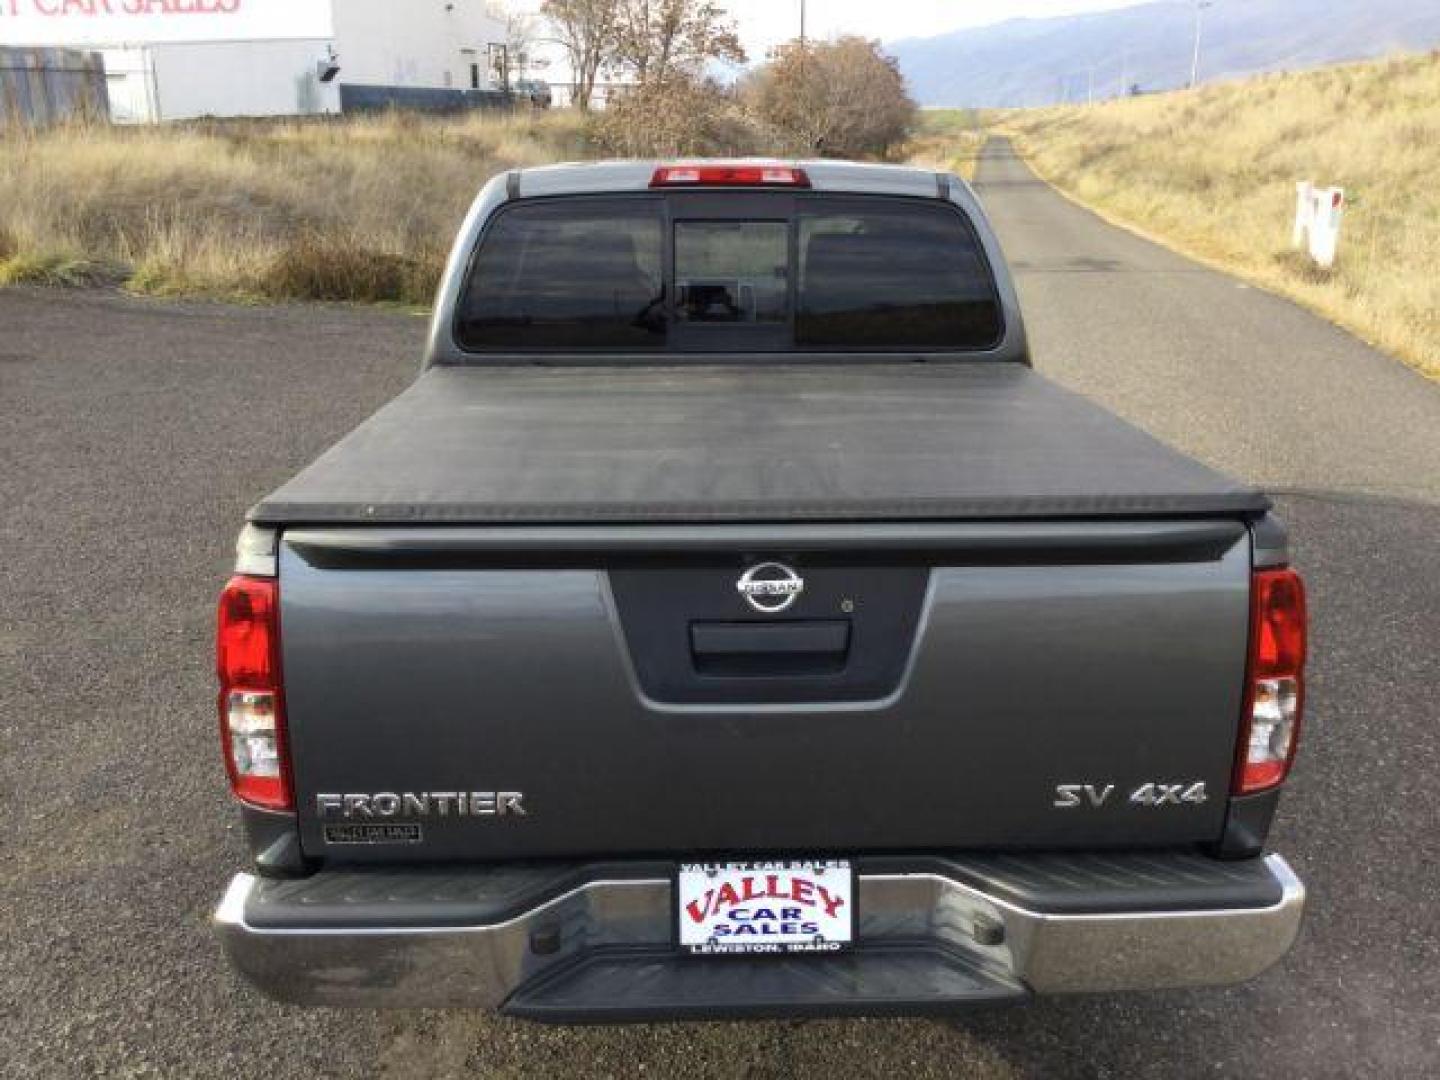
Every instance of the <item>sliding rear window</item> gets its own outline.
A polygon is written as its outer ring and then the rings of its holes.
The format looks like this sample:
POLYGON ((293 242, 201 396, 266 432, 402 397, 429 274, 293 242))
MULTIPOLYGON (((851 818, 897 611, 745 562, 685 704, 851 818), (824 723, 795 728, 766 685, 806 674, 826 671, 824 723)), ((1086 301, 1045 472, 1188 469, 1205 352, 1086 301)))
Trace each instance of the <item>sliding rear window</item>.
POLYGON ((672 352, 978 350, 998 345, 1004 328, 993 276, 970 221, 952 204, 916 199, 754 192, 733 196, 575 198, 516 203, 500 211, 485 233, 460 300, 455 332, 462 347, 475 351, 668 351, 672 352))

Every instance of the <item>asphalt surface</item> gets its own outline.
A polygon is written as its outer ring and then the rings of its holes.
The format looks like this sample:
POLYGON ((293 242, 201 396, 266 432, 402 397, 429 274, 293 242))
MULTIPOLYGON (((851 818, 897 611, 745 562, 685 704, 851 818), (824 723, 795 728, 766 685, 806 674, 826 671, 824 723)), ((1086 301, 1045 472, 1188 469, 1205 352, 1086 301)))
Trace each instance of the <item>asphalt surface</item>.
POLYGON ((1053 194, 998 146, 983 160, 978 183, 1017 270, 1039 367, 1194 455, 1276 490, 1310 585, 1314 625, 1310 708, 1302 755, 1273 838, 1312 889, 1307 924, 1289 959, 1241 988, 1048 1000, 945 1022, 825 1022, 555 1030, 471 1014, 304 1011, 269 1005, 229 976, 206 929, 208 911, 244 855, 217 759, 210 665, 212 604, 243 510, 406 384, 413 373, 424 325, 409 315, 322 308, 249 309, 138 301, 103 293, 0 291, 0 927, 0 1075, 9 1076, 696 1076, 1421 1076, 1440 1070, 1440 492, 1440 388, 1285 301, 1251 290, 1111 227, 1053 194))

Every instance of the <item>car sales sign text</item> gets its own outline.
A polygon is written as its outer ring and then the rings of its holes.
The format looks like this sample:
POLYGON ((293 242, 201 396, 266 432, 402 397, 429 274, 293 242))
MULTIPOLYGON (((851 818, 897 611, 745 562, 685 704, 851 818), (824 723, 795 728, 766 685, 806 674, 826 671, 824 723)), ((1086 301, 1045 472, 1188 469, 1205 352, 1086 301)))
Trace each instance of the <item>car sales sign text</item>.
POLYGON ((694 954, 836 952, 852 943, 855 923, 853 871, 848 860, 788 860, 681 864, 677 879, 678 939, 681 949, 694 954))
POLYGON ((239 40, 328 39, 334 35, 329 0, 0 0, 0 45, 29 46, 79 46, 239 40))
POLYGON ((168 14, 185 15, 236 14, 241 10, 244 0, 0 0, 0 14, 7 14, 17 17, 27 12, 50 18, 77 17, 95 17, 119 15, 143 16, 168 14))

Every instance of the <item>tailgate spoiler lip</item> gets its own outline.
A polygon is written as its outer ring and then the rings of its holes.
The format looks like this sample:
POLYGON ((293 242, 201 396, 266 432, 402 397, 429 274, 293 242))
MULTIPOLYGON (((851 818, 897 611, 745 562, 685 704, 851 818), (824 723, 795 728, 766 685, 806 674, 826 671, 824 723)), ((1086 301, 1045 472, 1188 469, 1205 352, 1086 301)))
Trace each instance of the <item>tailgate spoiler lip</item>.
POLYGON ((499 504, 464 502, 355 502, 294 501, 270 497, 248 508, 244 522, 265 528, 373 526, 438 527, 637 527, 641 526, 696 527, 732 525, 781 527, 787 525, 832 526, 888 524, 923 525, 958 525, 998 523, 1122 523, 1224 519, 1255 521, 1276 509, 1271 497, 1255 489, 1239 487, 1213 495, 1012 498, 1002 497, 896 499, 892 501, 737 501, 563 505, 559 504, 499 504))
POLYGON ((396 569, 485 565, 509 557, 592 564, 597 556, 650 558, 658 554, 719 555, 773 550, 820 555, 928 557, 982 565, 1214 562, 1247 535, 1244 521, 1226 519, 1126 521, 1062 521, 980 522, 960 524, 902 523, 739 525, 420 526, 305 526, 286 529, 283 542, 308 564, 321 569, 396 569))

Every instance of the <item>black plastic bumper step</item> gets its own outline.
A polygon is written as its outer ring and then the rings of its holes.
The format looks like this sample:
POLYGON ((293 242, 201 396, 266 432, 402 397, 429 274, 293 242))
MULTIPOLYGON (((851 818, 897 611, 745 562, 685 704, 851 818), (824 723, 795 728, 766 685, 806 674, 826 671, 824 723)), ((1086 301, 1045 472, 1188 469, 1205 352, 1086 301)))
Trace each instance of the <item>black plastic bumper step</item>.
POLYGON ((611 1023, 666 1020, 946 1014, 969 1008, 1022 1001, 1029 995, 1022 985, 1001 974, 981 969, 972 961, 947 949, 920 943, 858 949, 844 954, 695 957, 666 951, 596 953, 520 987, 501 1010, 507 1014, 535 1021, 559 1023, 611 1023))
POLYGON ((1262 858, 1227 862, 1186 850, 1159 850, 1151 852, 1077 852, 973 853, 951 857, 887 859, 881 856, 859 860, 860 874, 932 872, 1033 911, 1054 914, 1114 913, 1265 908, 1281 902, 1283 887, 1262 858))

